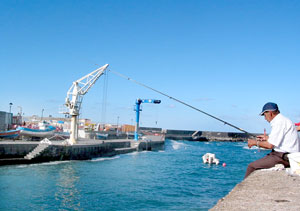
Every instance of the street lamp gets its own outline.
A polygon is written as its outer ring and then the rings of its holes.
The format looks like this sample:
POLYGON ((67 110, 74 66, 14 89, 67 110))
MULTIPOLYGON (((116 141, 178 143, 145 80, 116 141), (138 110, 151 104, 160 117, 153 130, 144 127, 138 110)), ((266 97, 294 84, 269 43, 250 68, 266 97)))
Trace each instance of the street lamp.
POLYGON ((11 108, 13 104, 14 103, 9 103, 9 115, 10 113, 9 117, 10 115, 9 122, 7 125, 7 130, 11 129, 10 128, 11 123, 12 125, 12 117, 11 112, 11 108))
POLYGON ((42 109, 41 120, 43 119, 43 115, 44 109, 42 109))
POLYGON ((11 113, 11 108, 13 104, 14 103, 9 103, 9 113, 11 113))

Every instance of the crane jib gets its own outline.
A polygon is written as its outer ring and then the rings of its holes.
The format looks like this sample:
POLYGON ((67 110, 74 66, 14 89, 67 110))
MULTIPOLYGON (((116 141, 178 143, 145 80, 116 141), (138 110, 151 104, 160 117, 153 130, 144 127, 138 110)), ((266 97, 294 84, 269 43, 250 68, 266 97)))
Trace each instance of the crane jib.
POLYGON ((67 96, 65 101, 65 105, 69 110, 68 114, 71 116, 71 120, 70 137, 69 141, 71 145, 72 144, 76 143, 76 141, 78 137, 78 128, 77 123, 78 119, 77 118, 80 112, 81 105, 83 97, 95 83, 104 72, 108 66, 108 64, 107 64, 103 66, 86 75, 79 79, 73 82, 70 88, 67 93, 67 96))

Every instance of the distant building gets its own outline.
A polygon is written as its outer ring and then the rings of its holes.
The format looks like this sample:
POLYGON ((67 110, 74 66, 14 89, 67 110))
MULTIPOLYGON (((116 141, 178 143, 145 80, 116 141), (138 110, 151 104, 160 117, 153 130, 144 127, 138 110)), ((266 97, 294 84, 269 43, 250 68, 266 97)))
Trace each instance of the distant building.
POLYGON ((12 126, 12 122, 13 114, 11 113, 6 112, 2 111, 0 111, 0 131, 5 131, 11 128, 12 126))
POLYGON ((12 121, 12 125, 23 125, 22 118, 23 117, 19 115, 17 116, 13 116, 12 121))
POLYGON ((122 126, 122 132, 126 132, 124 133, 129 132, 134 132, 135 130, 135 126, 133 125, 129 125, 125 124, 123 125, 122 126))

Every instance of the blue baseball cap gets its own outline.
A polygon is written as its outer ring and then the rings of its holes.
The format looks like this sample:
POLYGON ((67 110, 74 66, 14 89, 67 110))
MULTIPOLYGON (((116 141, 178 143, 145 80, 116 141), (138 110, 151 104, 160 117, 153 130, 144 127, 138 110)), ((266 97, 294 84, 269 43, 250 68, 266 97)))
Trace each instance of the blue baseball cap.
POLYGON ((267 103, 263 106, 262 111, 260 114, 261 116, 267 111, 274 111, 279 110, 278 107, 279 106, 275 103, 269 102, 267 103))

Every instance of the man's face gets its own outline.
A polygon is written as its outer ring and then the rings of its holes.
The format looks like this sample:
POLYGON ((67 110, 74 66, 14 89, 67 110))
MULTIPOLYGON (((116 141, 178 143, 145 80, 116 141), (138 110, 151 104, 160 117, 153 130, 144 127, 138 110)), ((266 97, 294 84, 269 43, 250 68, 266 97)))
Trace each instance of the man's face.
POLYGON ((270 122, 273 118, 272 112, 268 111, 266 111, 265 113, 264 111, 264 116, 266 120, 266 121, 270 122))

